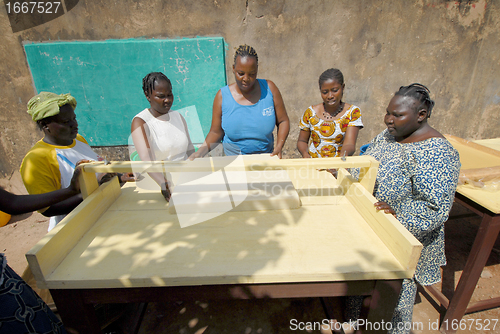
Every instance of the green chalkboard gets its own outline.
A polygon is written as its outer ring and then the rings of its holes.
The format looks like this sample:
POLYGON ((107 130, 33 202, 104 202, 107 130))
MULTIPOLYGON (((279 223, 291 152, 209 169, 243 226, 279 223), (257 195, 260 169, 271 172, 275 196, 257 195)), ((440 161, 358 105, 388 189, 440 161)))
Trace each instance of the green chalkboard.
POLYGON ((77 100, 76 114, 79 125, 79 131, 87 140, 91 146, 106 146, 127 145, 132 118, 149 105, 142 91, 142 79, 146 74, 156 71, 163 72, 172 82, 175 99, 172 110, 192 111, 185 113, 193 143, 202 142, 210 128, 213 99, 218 90, 226 84, 225 67, 225 46, 223 38, 192 38, 188 39, 137 39, 76 42, 31 43, 24 46, 28 62, 37 92, 46 91, 57 93, 71 93, 77 100))

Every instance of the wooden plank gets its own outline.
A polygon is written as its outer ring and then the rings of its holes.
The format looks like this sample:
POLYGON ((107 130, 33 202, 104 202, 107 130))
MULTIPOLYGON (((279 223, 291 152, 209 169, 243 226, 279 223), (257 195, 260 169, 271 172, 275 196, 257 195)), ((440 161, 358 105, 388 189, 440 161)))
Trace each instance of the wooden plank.
POLYGON ((471 169, 488 167, 499 166, 500 164, 500 151, 495 150, 491 148, 460 138, 449 135, 444 135, 454 147, 458 151, 460 155, 461 169, 471 169))
MULTIPOLYGON (((309 178, 305 180, 295 179, 291 180, 296 188, 301 200, 302 205, 330 205, 339 202, 347 192, 353 182, 356 182, 350 173, 344 168, 340 168, 336 178, 328 172, 324 171, 319 172, 316 170, 312 169, 307 173, 309 178), (321 175, 318 179, 317 175, 321 175)), ((292 175, 296 176, 295 173, 290 173, 294 170, 289 170, 289 175, 292 175)))
POLYGON ((169 173, 173 181, 172 194, 169 207, 169 213, 191 214, 209 212, 246 211, 292 209, 297 209, 300 205, 299 197, 286 171, 274 170, 266 170, 264 171, 220 171, 208 173, 185 172, 181 173, 169 173))
POLYGON ((495 297, 497 298, 486 299, 488 300, 483 300, 469 304, 465 312, 466 314, 485 310, 495 308, 500 306, 500 297, 495 297))
POLYGON ((324 197, 333 196, 340 196, 344 194, 339 187, 337 179, 329 172, 323 170, 311 169, 304 170, 296 169, 287 169, 287 172, 303 204, 308 205, 323 205, 329 203, 324 201, 324 197))
POLYGON ((458 137, 452 135, 446 134, 445 136, 448 141, 454 146, 455 143, 458 144, 469 147, 482 152, 499 157, 500 157, 500 151, 484 145, 481 145, 481 141, 471 141, 458 137))
POLYGON ((473 140, 474 143, 482 145, 500 152, 500 138, 493 138, 491 139, 473 140))
POLYGON ((391 319, 398 302, 402 284, 402 280, 387 280, 385 281, 377 281, 373 292, 369 297, 365 299, 364 303, 369 303, 369 309, 362 309, 359 323, 363 334, 378 334, 382 332, 378 325, 382 324, 386 320, 391 319))
POLYGON ((484 188, 478 188, 467 185, 462 185, 457 187, 457 193, 462 195, 476 203, 480 206, 490 211, 495 214, 500 214, 500 197, 494 192, 489 191, 485 191, 484 188))
POLYGON ((337 179, 339 187, 341 190, 342 195, 345 195, 355 181, 351 174, 350 174, 346 169, 342 168, 338 170, 337 179))
POLYGON ((374 159, 370 161, 370 165, 367 167, 360 168, 359 176, 359 180, 360 184, 364 186, 366 190, 370 193, 373 193, 374 188, 379 165, 379 162, 374 159))
POLYGON ((101 328, 99 324, 98 318, 93 305, 84 302, 83 295, 86 291, 74 290, 51 290, 51 293, 58 308, 58 312, 61 316, 64 322, 65 328, 69 333, 102 334, 101 328))
MULTIPOLYGON (((445 135, 450 142, 460 154, 461 171, 480 168, 492 168, 496 169, 500 164, 500 151, 495 150, 473 142, 449 135, 445 135)), ((476 187, 472 184, 459 185, 457 188, 457 192, 473 201, 479 205, 496 214, 500 213, 500 197, 495 194, 495 185, 486 184, 484 188, 481 183, 476 183, 482 187, 476 187)))
POLYGON ((358 211, 386 246, 393 254, 407 271, 409 276, 412 277, 418 261, 422 247, 421 243, 391 214, 386 214, 382 211, 377 211, 373 204, 378 201, 363 187, 357 183, 353 183, 346 195, 347 198, 358 211))
POLYGON ((359 295, 368 295, 374 291, 377 281, 372 280, 365 280, 361 281, 339 282, 313 282, 305 284, 301 283, 277 284, 242 284, 210 285, 167 287, 129 288, 94 289, 80 289, 85 303, 99 304, 104 303, 153 302, 211 300, 238 299, 277 298, 288 298, 329 297, 359 295))
POLYGON ((120 188, 118 177, 114 177, 112 180, 104 184, 95 191, 84 201, 70 213, 53 229, 32 248, 26 255, 27 260, 32 271, 36 279, 39 288, 47 288, 45 280, 59 265, 82 237, 89 229, 110 206, 120 194, 120 188))
POLYGON ((152 161, 148 162, 138 161, 115 161, 106 165, 103 163, 98 163, 82 164, 84 171, 98 173, 113 173, 115 172, 120 173, 131 172, 138 173, 161 172, 177 172, 188 171, 192 172, 205 171, 213 171, 211 158, 204 159, 197 159, 193 161, 182 161, 178 162, 172 161, 152 161))
POLYGON ((496 166, 492 167, 487 167, 471 169, 461 169, 460 174, 460 179, 464 179, 466 178, 473 181, 479 181, 484 182, 492 180, 500 177, 500 166, 496 166))
POLYGON ((79 177, 79 180, 81 192, 83 199, 85 199, 93 192, 99 187, 95 173, 85 171, 85 169, 82 169, 82 171, 79 177))
POLYGON ((439 303, 446 309, 448 308, 449 304, 449 299, 439 290, 433 285, 427 285, 429 286, 421 285, 426 291, 436 298, 439 303))
MULTIPOLYGON (((246 156, 241 160, 232 160, 216 158, 207 158, 197 159, 193 161, 181 161, 177 162, 167 161, 155 161, 151 162, 133 161, 112 162, 106 165, 94 163, 82 165, 86 172, 104 173, 115 172, 136 172, 140 173, 147 172, 194 172, 211 170, 212 171, 223 169, 227 171, 238 170, 246 170, 255 171, 277 169, 317 169, 340 168, 350 168, 377 167, 378 163, 373 157, 365 156, 347 157, 345 162, 340 158, 304 159, 273 159, 265 160, 261 159, 257 160, 255 158, 251 159, 246 156)), ((370 177, 374 174, 372 170, 370 177)))

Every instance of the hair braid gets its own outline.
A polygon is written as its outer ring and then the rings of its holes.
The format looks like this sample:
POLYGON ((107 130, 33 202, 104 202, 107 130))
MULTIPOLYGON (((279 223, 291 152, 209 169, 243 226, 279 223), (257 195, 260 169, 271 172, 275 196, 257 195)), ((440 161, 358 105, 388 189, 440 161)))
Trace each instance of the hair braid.
POLYGON ((155 88, 155 82, 161 81, 162 80, 166 81, 169 85, 171 88, 172 86, 171 82, 166 75, 160 72, 151 72, 144 77, 142 81, 143 82, 143 86, 142 87, 144 92, 146 96, 149 96, 155 88))
POLYGON ((240 45, 236 51, 235 53, 234 60, 234 64, 236 64, 237 57, 239 56, 243 58, 244 57, 255 57, 257 65, 258 63, 258 56, 254 48, 250 46, 245 44, 246 45, 240 45))
POLYGON ((407 96, 411 97, 421 103, 416 107, 417 112, 423 105, 427 108, 427 117, 430 117, 433 107, 435 103, 430 97, 430 90, 425 86, 421 84, 417 83, 413 83, 407 86, 401 86, 395 95, 403 96, 407 96))

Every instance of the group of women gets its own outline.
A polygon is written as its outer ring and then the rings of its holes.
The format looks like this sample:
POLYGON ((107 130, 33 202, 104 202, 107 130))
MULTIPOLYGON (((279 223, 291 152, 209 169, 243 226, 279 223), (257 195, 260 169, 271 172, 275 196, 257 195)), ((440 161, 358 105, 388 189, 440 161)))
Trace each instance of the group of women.
MULTIPOLYGON (((190 140, 185 120, 179 113, 170 110, 174 99, 170 80, 162 73, 156 72, 148 74, 143 80, 143 91, 151 106, 134 117, 131 128, 134 145, 141 160, 182 160, 189 156, 190 160, 204 156, 221 141, 225 155, 268 153, 282 157, 282 150, 290 129, 290 123, 280 91, 271 80, 257 79, 258 67, 258 56, 255 50, 247 45, 242 45, 235 52, 233 70, 235 82, 220 89, 216 94, 213 105, 211 128, 204 142, 196 152, 190 140), (273 134, 276 127, 276 145, 273 134)), ((360 108, 342 101, 344 86, 343 74, 337 69, 329 69, 320 76, 319 85, 323 103, 308 107, 300 121, 300 133, 297 146, 303 157, 311 158, 331 157, 354 154, 358 132, 363 126, 360 108)), ((153 179, 159 184, 166 198, 170 196, 168 182, 162 174, 152 174, 153 179)))
MULTIPOLYGON (((394 215, 424 246, 414 278, 404 282, 399 302, 393 317, 393 333, 405 333, 396 324, 411 321, 417 282, 427 285, 440 281, 440 266, 445 265, 444 248, 444 225, 452 205, 460 167, 458 153, 439 132, 432 128, 428 123, 434 104, 426 87, 418 83, 400 87, 389 102, 384 119, 387 128, 371 141, 365 153, 380 161, 374 196, 380 201, 374 204, 377 209, 394 215)), ((235 53, 233 68, 235 82, 220 89, 214 98, 211 128, 203 144, 196 152, 190 139, 186 121, 179 113, 171 110, 174 99, 171 82, 164 74, 157 72, 150 73, 143 80, 143 90, 149 106, 134 117, 131 129, 133 141, 141 160, 191 160, 205 156, 216 144, 222 142, 225 155, 267 153, 280 157, 290 129, 290 123, 280 91, 272 81, 257 78, 258 68, 258 55, 252 47, 243 44, 235 53), (273 135, 275 127, 277 136, 276 142, 273 135)), ((69 186, 74 167, 83 159, 95 160, 99 158, 79 134, 74 112, 77 103, 69 94, 61 95, 42 93, 30 100, 28 111, 44 133, 44 137, 26 156, 20 170, 29 194, 45 193, 69 186)), ((300 119, 297 147, 303 158, 317 158, 350 155, 355 154, 358 132, 363 126, 360 108, 343 101, 344 79, 339 69, 329 69, 319 76, 319 89, 323 102, 307 108, 300 119)), ((44 214, 52 216, 69 213, 81 200, 80 195, 73 195, 67 199, 45 209, 44 214)), ((166 199, 171 198, 168 182, 163 174, 152 174, 153 179, 159 184, 166 199)), ((131 175, 123 175, 122 181, 130 180, 131 175)))

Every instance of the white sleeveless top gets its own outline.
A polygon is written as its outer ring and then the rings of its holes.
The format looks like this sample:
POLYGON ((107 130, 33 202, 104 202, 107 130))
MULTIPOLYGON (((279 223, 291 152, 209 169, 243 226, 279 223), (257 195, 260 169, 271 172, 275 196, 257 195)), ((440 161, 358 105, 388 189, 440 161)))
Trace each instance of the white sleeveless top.
POLYGON ((156 161, 160 161, 164 160, 169 161, 178 161, 187 159, 187 152, 190 141, 188 132, 186 133, 185 127, 182 115, 175 111, 170 111, 166 114, 156 118, 151 114, 148 108, 147 108, 135 116, 143 120, 147 125, 146 132, 150 146, 153 151, 156 161))

